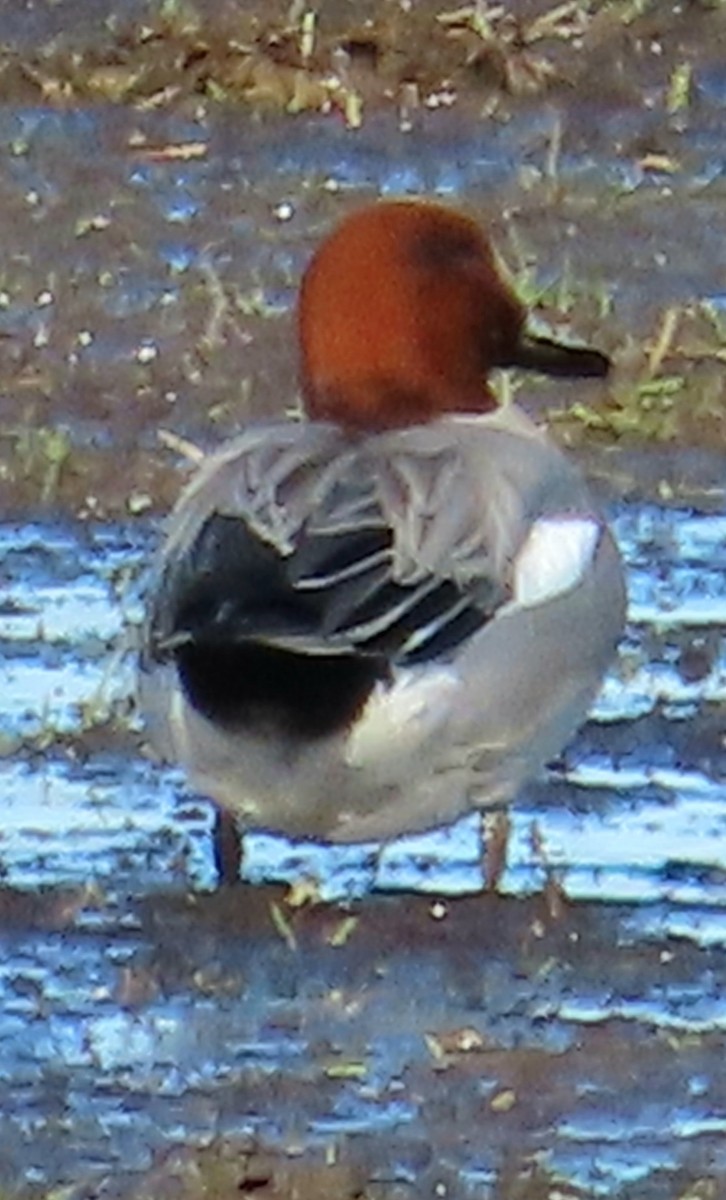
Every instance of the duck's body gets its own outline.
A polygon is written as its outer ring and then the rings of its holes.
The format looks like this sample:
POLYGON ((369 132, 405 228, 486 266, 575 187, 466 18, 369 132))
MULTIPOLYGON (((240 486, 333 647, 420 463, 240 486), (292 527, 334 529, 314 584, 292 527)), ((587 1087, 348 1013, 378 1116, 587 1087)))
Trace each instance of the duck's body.
POLYGON ((507 410, 489 415, 445 418, 428 425, 352 439, 333 424, 289 422, 253 428, 207 461, 176 511, 175 529, 165 548, 151 616, 144 701, 169 756, 184 763, 195 786, 240 816, 244 824, 337 841, 380 839, 450 821, 472 807, 510 799, 522 782, 563 746, 591 701, 620 634, 623 600, 617 553, 576 469, 520 414, 507 410))
MULTIPOLYGON (((521 308, 498 282, 508 305, 503 333, 487 311, 477 393, 461 376, 462 353, 449 386, 443 366, 432 361, 413 379, 414 356, 390 348, 396 307, 386 289, 387 317, 378 333, 371 284, 381 265, 371 267, 365 220, 358 215, 332 237, 313 262, 303 288, 303 384, 310 420, 254 426, 205 462, 175 510, 152 594, 142 672, 142 698, 158 745, 184 765, 195 785, 248 826, 343 842, 386 838, 448 822, 469 809, 510 800, 523 782, 560 750, 587 710, 618 641, 623 621, 624 587, 617 551, 576 467, 515 408, 495 409, 484 379, 485 366, 535 356, 558 373, 603 373, 601 356, 524 341, 521 308), (353 292, 337 306, 327 279, 340 239, 359 258, 353 292), (366 290, 375 315, 349 312, 358 286, 366 290), (353 360, 357 325, 363 325, 360 370, 353 360), (328 306, 322 327, 310 317, 328 306)), ((374 227, 391 218, 396 236, 385 251, 389 259, 413 253, 415 285, 399 297, 407 313, 401 348, 415 336, 420 271, 463 270, 473 298, 492 291, 490 260, 480 280, 482 239, 470 222, 435 206, 393 205, 367 211, 374 227), (436 252, 436 227, 454 238, 436 252), (422 250, 421 229, 434 214, 433 229, 422 250)), ((462 311, 439 313, 439 321, 462 320, 462 311)))

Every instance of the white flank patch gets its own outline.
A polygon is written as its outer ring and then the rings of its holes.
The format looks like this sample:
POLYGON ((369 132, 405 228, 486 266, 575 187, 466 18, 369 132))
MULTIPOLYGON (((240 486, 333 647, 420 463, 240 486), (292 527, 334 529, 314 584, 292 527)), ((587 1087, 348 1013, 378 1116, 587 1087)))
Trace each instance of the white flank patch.
POLYGON ((399 671, 392 686, 377 685, 349 736, 345 757, 352 766, 358 766, 386 758, 392 754, 403 759, 420 744, 445 716, 450 704, 450 698, 458 686, 458 678, 451 668, 443 667, 420 667, 399 671))
POLYGON ((594 518, 576 518, 563 516, 542 518, 535 522, 514 564, 514 605, 521 607, 532 607, 546 602, 577 587, 591 567, 602 529, 594 518))

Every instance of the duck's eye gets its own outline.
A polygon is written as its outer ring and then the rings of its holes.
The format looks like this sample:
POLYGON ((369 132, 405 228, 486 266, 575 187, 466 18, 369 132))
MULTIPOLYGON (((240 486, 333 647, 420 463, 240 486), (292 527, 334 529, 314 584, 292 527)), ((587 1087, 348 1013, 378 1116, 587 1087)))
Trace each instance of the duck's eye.
POLYGON ((481 259, 482 251, 480 239, 476 233, 465 229, 453 228, 443 225, 438 228, 415 232, 411 247, 413 264, 427 270, 437 271, 454 268, 463 268, 481 259))

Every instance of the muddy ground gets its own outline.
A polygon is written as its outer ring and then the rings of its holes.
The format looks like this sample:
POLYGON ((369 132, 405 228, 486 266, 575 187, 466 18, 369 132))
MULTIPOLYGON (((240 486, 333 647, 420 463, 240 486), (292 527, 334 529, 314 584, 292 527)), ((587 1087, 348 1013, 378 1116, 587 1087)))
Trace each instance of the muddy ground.
POLYGON ((717 1200, 726 1194, 725 982, 726 574, 726 182, 726 8, 720 3, 456 4, 329 1, 323 4, 21 0, 0 9, 0 531, 3 718, 0 722, 0 1197, 264 1197, 388 1200, 429 1197, 493 1200, 717 1200), (498 894, 483 892, 478 837, 470 822, 431 841, 348 856, 258 838, 248 847, 247 883, 215 893, 208 806, 172 770, 149 760, 133 705, 133 654, 146 568, 166 512, 191 469, 179 439, 208 448, 255 418, 296 404, 292 304, 309 251, 342 213, 381 193, 439 196, 487 221, 518 288, 543 322, 611 352, 616 368, 606 386, 512 379, 509 386, 580 459, 607 504, 630 571, 631 620, 620 656, 590 721, 560 762, 515 805, 509 856, 498 894))

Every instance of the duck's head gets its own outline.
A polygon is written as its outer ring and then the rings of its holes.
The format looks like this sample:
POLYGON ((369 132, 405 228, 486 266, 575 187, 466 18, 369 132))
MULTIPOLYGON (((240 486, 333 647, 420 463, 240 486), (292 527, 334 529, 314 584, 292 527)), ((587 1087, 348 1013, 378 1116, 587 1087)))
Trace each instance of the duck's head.
POLYGON ((487 380, 490 368, 520 366, 559 376, 603 376, 608 372, 608 359, 597 351, 564 346, 526 334, 526 310, 500 275, 488 236, 471 219, 442 205, 410 201, 380 202, 355 212, 341 223, 315 252, 301 284, 298 317, 301 354, 301 382, 306 411, 312 419, 331 420, 353 428, 384 429, 424 422, 446 412, 486 412, 497 406, 487 380))

